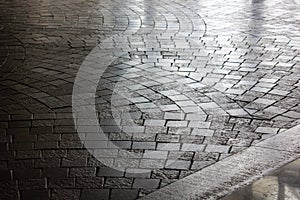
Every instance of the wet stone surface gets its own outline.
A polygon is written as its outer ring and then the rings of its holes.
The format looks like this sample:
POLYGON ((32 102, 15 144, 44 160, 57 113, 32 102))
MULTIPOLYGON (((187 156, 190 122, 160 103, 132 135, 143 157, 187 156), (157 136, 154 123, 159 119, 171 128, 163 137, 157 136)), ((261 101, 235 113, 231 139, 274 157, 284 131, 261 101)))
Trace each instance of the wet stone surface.
POLYGON ((292 162, 276 170, 271 172, 262 178, 256 181, 250 185, 241 189, 240 189, 225 197, 221 200, 233 200, 237 199, 246 200, 252 200, 279 199, 300 199, 299 182, 299 169, 300 159, 292 162))
POLYGON ((8 52, 7 48, 5 44, 1 43, 0 46, 1 57, 0 58, 1 67, 5 64, 6 60, 6 59, 8 56, 8 52))
POLYGON ((21 41, 20 40, 4 30, 3 31, 0 27, 0 75, 2 79, 6 76, 12 71, 18 67, 22 65, 21 64, 24 60, 26 56, 26 51, 21 41))
POLYGON ((229 2, 217 1, 125 1, 44 1, 23 0, 19 1, 4 1, 0 3, 0 52, 0 192, 2 199, 121 199, 137 199, 236 153, 299 123, 300 115, 299 93, 300 51, 299 22, 299 4, 295 1, 258 1, 246 2, 237 0, 229 2), (89 109, 78 127, 74 121, 74 102, 84 108, 90 98, 95 97, 94 113, 106 137, 99 139, 99 126, 91 126, 89 109), (73 97, 76 86, 79 92, 77 97, 73 97), (98 77, 103 66, 106 70, 98 77), (78 76, 81 69, 84 74, 78 76))

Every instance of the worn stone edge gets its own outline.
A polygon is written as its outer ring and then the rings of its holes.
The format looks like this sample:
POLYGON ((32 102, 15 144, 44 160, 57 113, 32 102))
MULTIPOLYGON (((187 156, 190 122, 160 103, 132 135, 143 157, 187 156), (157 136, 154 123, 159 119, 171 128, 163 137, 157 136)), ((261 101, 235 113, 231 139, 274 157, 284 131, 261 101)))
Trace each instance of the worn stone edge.
POLYGON ((300 125, 299 125, 282 132, 242 151, 226 158, 216 163, 171 184, 152 193, 140 199, 147 200, 154 199, 158 200, 163 199, 178 200, 189 199, 217 199, 239 188, 249 184, 272 170, 276 169, 300 157, 300 125))

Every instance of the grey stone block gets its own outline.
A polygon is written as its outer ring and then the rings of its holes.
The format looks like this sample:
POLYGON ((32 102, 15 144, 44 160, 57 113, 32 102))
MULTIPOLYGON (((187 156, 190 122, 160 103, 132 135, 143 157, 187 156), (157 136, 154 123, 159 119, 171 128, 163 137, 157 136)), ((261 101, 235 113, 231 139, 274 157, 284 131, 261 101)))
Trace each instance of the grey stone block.
POLYGON ((20 199, 25 200, 46 200, 50 199, 50 190, 46 189, 42 190, 28 190, 22 191, 21 196, 22 198, 20 199))
POLYGON ((151 159, 142 159, 140 163, 140 167, 139 165, 140 168, 152 169, 163 168, 165 163, 165 160, 151 159))
POLYGON ((154 189, 158 188, 160 183, 160 179, 141 179, 137 178, 134 180, 133 187, 133 188, 137 188, 150 189, 154 189))
POLYGON ((206 136, 213 136, 214 132, 214 130, 212 129, 204 129, 194 128, 191 134, 193 135, 206 136))
POLYGON ((124 188, 124 189, 129 188, 127 189, 131 188, 133 181, 133 179, 131 178, 107 178, 104 185, 105 188, 109 188, 113 189, 124 188))
POLYGON ((68 176, 68 168, 43 168, 42 173, 42 177, 46 177, 57 178, 63 178, 68 176))
POLYGON ((87 188, 91 189, 95 188, 95 189, 99 188, 103 188, 104 180, 104 178, 102 177, 77 177, 76 180, 76 184, 75 182, 76 188, 87 188))
POLYGON ((51 199, 55 200, 70 199, 75 200, 79 200, 80 198, 80 189, 54 189, 51 194, 51 199))
POLYGON ((111 194, 111 195, 110 199, 113 200, 121 200, 119 199, 126 200, 130 200, 137 199, 138 197, 138 192, 140 192, 136 189, 112 189, 111 194))
POLYGON ((191 161, 177 160, 167 160, 165 167, 167 169, 180 169, 185 170, 189 169, 191 165, 191 161))
POLYGON ((156 159, 166 159, 168 154, 168 151, 156 151, 146 150, 143 156, 143 158, 156 159))
POLYGON ((155 149, 156 147, 156 142, 133 142, 132 147, 134 149, 155 149))
POLYGON ((109 189, 83 189, 81 195, 80 200, 96 200, 94 199, 101 200, 109 200, 109 189))
POLYGON ((157 146, 157 150, 170 151, 179 150, 181 145, 180 143, 158 143, 157 146))
POLYGON ((108 167, 100 167, 97 173, 97 176, 115 177, 123 177, 124 175, 125 168, 124 170, 124 168, 120 168, 119 170, 108 167))

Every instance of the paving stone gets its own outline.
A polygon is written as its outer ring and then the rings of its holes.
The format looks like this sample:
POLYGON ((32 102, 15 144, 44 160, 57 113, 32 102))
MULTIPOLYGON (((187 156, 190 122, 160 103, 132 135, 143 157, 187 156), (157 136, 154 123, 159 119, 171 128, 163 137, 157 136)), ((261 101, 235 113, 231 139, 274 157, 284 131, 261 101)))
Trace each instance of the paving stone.
POLYGON ((249 147, 253 141, 251 140, 253 139, 229 139, 227 143, 228 145, 241 146, 245 147, 249 147))
POLYGON ((166 121, 164 120, 148 120, 146 119, 144 123, 145 126, 164 126, 166 121))
POLYGON ((157 150, 172 151, 181 149, 180 148, 180 144, 178 143, 158 143, 157 146, 157 150))
POLYGON ((190 168, 191 162, 191 161, 175 160, 167 160, 165 168, 168 169, 184 169, 186 170, 190 168))
POLYGON ((43 168, 42 173, 42 177, 60 178, 63 178, 68 176, 68 169, 66 168, 56 168, 52 167, 54 168, 43 168))
POLYGON ((0 181, 10 181, 12 179, 11 172, 8 170, 0 170, 0 176, 1 174, 0 179, 0 181))
POLYGON ((133 141, 111 141, 113 142, 109 142, 107 146, 109 148, 115 148, 115 146, 117 146, 123 149, 127 149, 131 148, 132 142, 133 141))
POLYGON ((76 178, 76 184, 75 182, 76 188, 102 188, 104 183, 104 179, 101 177, 80 177, 76 178))
POLYGON ((207 117, 207 115, 192 114, 187 114, 186 116, 186 120, 187 120, 198 121, 196 120, 201 121, 205 121, 207 117))
POLYGON ((212 161, 217 161, 219 157, 219 153, 214 153, 200 152, 196 152, 194 158, 194 160, 199 161, 209 161, 214 160, 212 161))
POLYGON ((254 87, 250 90, 258 92, 266 93, 270 91, 270 88, 261 87, 257 86, 254 87))
POLYGON ((19 182, 19 186, 21 190, 25 190, 38 189, 45 189, 46 187, 46 179, 28 179, 24 180, 20 180, 19 182))
POLYGON ((142 159, 140 162, 140 166, 139 166, 140 168, 153 169, 157 169, 157 168, 159 169, 164 167, 165 161, 166 160, 152 159, 142 159))
POLYGON ((168 154, 168 151, 150 151, 146 150, 143 156, 143 158, 156 159, 166 159, 168 154))
POLYGON ((16 169, 13 174, 15 179, 37 179, 41 178, 41 170, 39 169, 24 169, 20 170, 16 169))
POLYGON ((42 155, 42 158, 60 158, 67 157, 67 151, 63 149, 53 149, 51 150, 43 150, 41 151, 42 155))
POLYGON ((179 142, 180 138, 180 135, 170 135, 162 134, 158 134, 156 138, 156 141, 159 142, 179 142))
POLYGON ((191 134, 193 135, 206 136, 213 136, 214 132, 214 130, 208 129, 204 129, 194 128, 191 134))
POLYGON ((170 127, 169 129, 169 133, 172 134, 185 135, 189 135, 191 133, 192 129, 190 128, 182 128, 170 127))
POLYGON ((100 167, 97 173, 97 176, 115 177, 123 177, 124 175, 124 169, 122 168, 120 168, 120 170, 115 169, 108 167, 100 167))
POLYGON ((17 151, 17 155, 16 158, 19 159, 25 159, 36 158, 40 158, 41 156, 41 155, 40 151, 17 151))
POLYGON ((280 107, 271 106, 266 109, 264 110, 267 112, 268 112, 276 114, 281 114, 287 111, 285 110, 287 109, 278 108, 280 107))
POLYGON ((279 129, 278 128, 266 127, 258 127, 255 131, 260 133, 267 134, 273 134, 278 133, 279 129))
POLYGON ((2 196, 2 198, 11 199, 15 199, 19 198, 19 196, 17 188, 17 182, 15 181, 8 181, 4 182, 2 181, 0 185, 1 186, 0 189, 2 196))
POLYGON ((187 121, 168 121, 166 125, 166 126, 171 127, 187 127, 188 123, 187 121))
POLYGON ((150 169, 146 169, 132 168, 127 168, 125 173, 125 177, 142 178, 150 178, 151 174, 151 170, 150 169))
POLYGON ((22 191, 21 195, 21 199, 28 200, 46 200, 50 198, 50 191, 48 190, 24 190, 26 191, 22 191))
POLYGON ((152 103, 142 103, 140 104, 136 104, 137 107, 141 109, 147 109, 152 108, 156 108, 156 105, 152 103))
POLYGON ((179 171, 175 170, 163 169, 156 169, 158 170, 154 170, 151 176, 151 178, 166 179, 166 178, 169 179, 175 179, 179 177, 179 171))
POLYGON ((104 185, 105 188, 116 188, 114 189, 123 188, 131 188, 133 181, 131 178, 107 178, 104 185))
POLYGON ((188 100, 188 99, 185 95, 177 94, 179 95, 175 95, 169 96, 170 99, 174 101, 179 101, 188 100))
POLYGON ((87 158, 83 157, 80 157, 76 158, 63 158, 61 164, 61 166, 68 167, 76 167, 76 166, 78 167, 85 166, 87 162, 87 158))
POLYGON ((123 127, 122 131, 126 133, 137 133, 144 132, 144 126, 123 126, 123 127))
POLYGON ((80 200, 91 200, 95 199, 104 200, 108 200, 109 198, 109 190, 107 189, 84 189, 84 191, 83 189, 80 197, 80 200))
POLYGON ((90 177, 95 176, 96 172, 96 168, 86 167, 84 168, 70 168, 70 177, 90 177))
POLYGON ((204 140, 205 137, 204 136, 192 135, 182 135, 180 138, 180 143, 184 143, 182 144, 187 143, 198 144, 202 144, 204 140))
POLYGON ((132 148, 135 149, 155 149, 156 145, 156 143, 154 142, 133 142, 132 144, 132 148))
POLYGON ((290 111, 286 113, 283 115, 289 117, 294 118, 300 118, 300 113, 298 112, 292 111, 290 111))
POLYGON ((139 178, 135 179, 133 184, 133 188, 138 188, 153 189, 158 188, 160 183, 160 179, 137 179, 139 178))
POLYGON ((118 153, 118 157, 123 158, 142 158, 143 152, 142 150, 124 150, 120 149, 118 153), (133 153, 135 154, 132 154, 133 153))
POLYGON ((19 133, 20 134, 18 134, 14 137, 14 141, 17 142, 35 142, 37 139, 36 135, 32 135, 19 133))
POLYGON ((160 109, 165 112, 170 111, 174 111, 179 110, 179 107, 177 105, 173 104, 171 105, 164 105, 160 106, 160 109))
POLYGON ((35 166, 34 164, 34 160, 32 159, 28 159, 24 160, 14 160, 4 161, 7 163, 4 165, 5 164, 1 164, 6 167, 5 168, 5 169, 9 168, 10 169, 18 169, 31 168, 35 166))
POLYGON ((288 93, 290 92, 281 90, 275 89, 272 90, 268 93, 279 95, 286 96, 284 95, 290 94, 288 93))
POLYGON ((180 108, 184 111, 182 112, 189 113, 193 113, 204 114, 204 113, 201 108, 200 108, 197 106, 190 106, 186 107, 182 107, 180 108))
POLYGON ((249 114, 243 109, 233 109, 231 110, 226 110, 226 113, 227 111, 230 115, 237 116, 244 116, 249 114))
POLYGON ((52 191, 51 195, 51 199, 60 200, 66 199, 70 199, 79 200, 80 198, 80 190, 78 189, 56 189, 52 191))
POLYGON ((74 188, 75 186, 75 178, 50 178, 48 181, 48 187, 51 188, 74 188))
POLYGON ((188 125, 189 127, 196 128, 201 128, 208 129, 210 126, 211 122, 207 122, 195 121, 190 121, 188 125))
POLYGON ((270 105, 276 102, 275 100, 271 100, 263 98, 260 98, 258 99, 253 102, 258 103, 269 105, 270 105))
MULTIPOLYGON (((234 89, 230 89, 226 90, 226 93, 231 94, 242 95, 245 91, 244 90, 234 89)), ((256 91, 258 90, 253 90, 256 91)))
POLYGON ((184 113, 178 113, 166 112, 164 116, 164 119, 179 120, 183 120, 184 118, 184 113))
POLYGON ((36 142, 35 144, 35 148, 38 149, 53 149, 58 148, 59 144, 58 142, 36 142))
POLYGON ((193 101, 189 100, 187 101, 178 101, 177 104, 178 105, 181 107, 190 106, 196 106, 196 105, 193 101))
POLYGON ((230 149, 230 146, 220 145, 207 145, 205 149, 205 152, 209 152, 224 153, 228 153, 230 149))
POLYGON ((94 156, 97 157, 102 157, 100 158, 107 157, 117 157, 118 153, 119 153, 118 149, 95 149, 94 152, 94 156))
POLYGON ((110 199, 113 200, 117 200, 122 199, 126 200, 137 199, 138 195, 138 190, 134 189, 112 189, 111 194, 111 195, 110 199))
POLYGON ((183 160, 188 161, 192 160, 193 156, 194 156, 194 152, 187 152, 177 151, 173 151, 169 153, 168 158, 170 160, 183 160))
POLYGON ((182 151, 203 151, 205 147, 205 145, 197 144, 191 144, 185 143, 187 144, 183 144, 181 148, 182 151))
POLYGON ((121 158, 117 158, 116 160, 115 158, 114 166, 118 167, 119 168, 137 168, 139 164, 140 159, 139 161, 139 159, 134 159, 124 158, 126 159, 121 158))

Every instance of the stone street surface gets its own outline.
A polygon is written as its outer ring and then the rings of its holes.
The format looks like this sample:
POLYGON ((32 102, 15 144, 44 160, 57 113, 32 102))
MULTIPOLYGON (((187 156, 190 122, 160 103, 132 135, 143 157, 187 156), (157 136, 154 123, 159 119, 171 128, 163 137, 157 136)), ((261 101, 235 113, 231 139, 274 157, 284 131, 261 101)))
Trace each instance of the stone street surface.
MULTIPOLYGON (((234 156, 244 151, 254 153, 261 142, 277 136, 287 143, 291 142, 281 134, 300 123, 300 0, 256 0, 248 1, 236 0, 228 1, 214 0, 131 0, 125 1, 111 0, 38 0, 1 0, 0 8, 0 200, 22 199, 35 200, 109 200, 158 199, 155 194, 164 188, 220 163, 224 160, 233 160, 232 167, 239 165, 234 156)), ((230 172, 230 167, 222 167, 230 172)))

